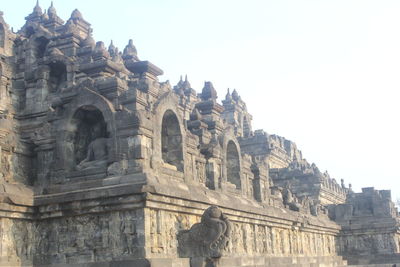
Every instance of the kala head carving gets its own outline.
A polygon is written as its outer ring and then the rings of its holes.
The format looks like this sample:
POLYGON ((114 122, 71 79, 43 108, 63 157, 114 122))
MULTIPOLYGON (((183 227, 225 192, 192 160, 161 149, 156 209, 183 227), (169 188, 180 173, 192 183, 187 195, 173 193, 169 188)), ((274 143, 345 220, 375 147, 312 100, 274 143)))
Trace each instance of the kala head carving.
POLYGON ((222 256, 222 252, 227 246, 230 239, 231 231, 231 224, 229 220, 217 206, 212 206, 206 209, 201 219, 201 222, 193 225, 190 230, 182 232, 179 239, 182 250, 181 252, 186 255, 192 257, 197 257, 218 258, 222 256))

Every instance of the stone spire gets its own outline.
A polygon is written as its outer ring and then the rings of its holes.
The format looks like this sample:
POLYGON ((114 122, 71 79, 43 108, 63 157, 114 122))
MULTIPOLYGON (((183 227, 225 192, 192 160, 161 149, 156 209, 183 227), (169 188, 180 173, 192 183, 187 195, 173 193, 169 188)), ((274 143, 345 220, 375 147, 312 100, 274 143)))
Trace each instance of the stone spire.
POLYGON ((231 101, 232 99, 230 92, 230 90, 228 87, 227 91, 227 95, 226 93, 225 100, 227 101, 231 101))
POLYGON ((45 9, 44 11, 41 17, 42 17, 42 21, 45 21, 49 20, 49 17, 45 9))
POLYGON ((69 27, 71 29, 69 31, 74 33, 75 35, 80 37, 81 39, 85 39, 90 32, 91 32, 90 23, 83 19, 83 17, 81 13, 78 9, 74 9, 71 15, 66 24, 66 26, 69 25, 67 28, 69 27))
POLYGON ((53 4, 53 1, 51 1, 51 5, 48 9, 47 13, 50 19, 52 19, 56 17, 57 17, 57 13, 55 8, 53 4))
POLYGON ((181 95, 188 94, 192 93, 191 92, 191 86, 188 80, 187 75, 185 75, 185 79, 184 81, 181 74, 179 82, 174 87, 175 92, 176 92, 181 95))
POLYGON ((83 18, 82 14, 81 13, 78 9, 75 9, 71 14, 70 20, 71 19, 75 21, 76 20, 82 20, 83 18))
POLYGON ((175 88, 173 88, 175 92, 179 95, 184 95, 183 84, 184 83, 182 77, 182 76, 181 74, 179 82, 173 87, 175 88))
POLYGON ((39 16, 43 14, 41 13, 43 13, 41 8, 39 4, 39 0, 37 0, 36 4, 31 15, 35 14, 39 16))
POLYGON ((191 87, 191 85, 188 80, 187 75, 185 75, 185 80, 182 85, 183 89, 190 89, 191 87))
POLYGON ((178 82, 173 88, 176 92, 179 88, 181 88, 183 84, 183 82, 182 75, 180 75, 180 78, 178 82))
POLYGON ((239 96, 235 88, 232 93, 232 96, 233 100, 238 101, 239 100, 239 96))
POLYGON ((116 47, 114 51, 114 55, 112 57, 112 61, 118 63, 124 64, 122 57, 122 53, 120 52, 119 51, 117 47, 116 47))
POLYGON ((177 85, 178 86, 182 86, 183 85, 183 81, 182 76, 181 74, 180 79, 177 85))
POLYGON ((134 40, 130 39, 127 46, 124 48, 123 55, 123 59, 130 59, 139 60, 137 55, 137 51, 135 45, 134 47, 133 41, 134 40))
POLYGON ((42 8, 41 8, 39 4, 39 0, 37 0, 35 7, 33 8, 33 12, 30 14, 25 18, 26 20, 35 21, 40 21, 43 14, 42 8))
POLYGON ((210 81, 206 81, 202 90, 201 97, 202 100, 205 101, 210 99, 215 100, 217 99, 217 93, 213 85, 210 81))
POLYGON ((222 113, 224 109, 216 100, 217 98, 217 93, 213 85, 210 81, 205 81, 204 86, 200 95, 201 101, 195 104, 195 107, 199 110, 207 125, 208 129, 212 131, 216 130, 218 132, 222 131, 223 126, 222 117, 222 113))
POLYGON ((98 60, 106 58, 106 59, 111 57, 110 56, 108 52, 105 47, 104 43, 102 41, 98 41, 100 42, 97 42, 93 52, 93 58, 94 60, 98 60))
POLYGON ((57 14, 57 12, 53 4, 53 1, 52 1, 50 6, 47 11, 47 15, 46 15, 48 19, 44 19, 47 20, 46 24, 45 24, 47 28, 51 28, 55 29, 55 28, 64 24, 64 22, 57 14))
POLYGON ((112 39, 108 48, 108 51, 111 57, 114 57, 116 55, 117 51, 117 49, 113 43, 113 41, 112 39))

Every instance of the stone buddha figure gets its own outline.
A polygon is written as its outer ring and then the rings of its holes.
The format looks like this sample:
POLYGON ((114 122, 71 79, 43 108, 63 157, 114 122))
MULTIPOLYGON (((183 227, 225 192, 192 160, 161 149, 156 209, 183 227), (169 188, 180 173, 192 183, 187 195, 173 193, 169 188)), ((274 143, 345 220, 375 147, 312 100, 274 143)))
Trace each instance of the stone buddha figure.
POLYGON ((93 126, 92 135, 92 140, 88 146, 86 158, 79 163, 76 168, 77 170, 98 169, 105 169, 107 166, 108 152, 107 143, 107 139, 102 134, 102 129, 100 124, 93 126))

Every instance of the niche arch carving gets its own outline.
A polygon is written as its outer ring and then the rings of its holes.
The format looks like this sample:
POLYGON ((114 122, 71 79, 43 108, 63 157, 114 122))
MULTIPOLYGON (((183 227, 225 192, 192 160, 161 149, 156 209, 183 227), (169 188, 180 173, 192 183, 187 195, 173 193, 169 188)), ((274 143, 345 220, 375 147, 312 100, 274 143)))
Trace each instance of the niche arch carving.
POLYGON ((92 90, 85 88, 79 88, 77 94, 72 101, 64 106, 67 109, 65 117, 58 122, 60 124, 57 145, 60 164, 63 166, 66 171, 84 170, 97 168, 99 170, 103 168, 106 172, 106 167, 117 160, 117 146, 116 139, 115 110, 110 102, 105 98, 92 90))
POLYGON ((33 58, 31 58, 35 61, 38 61, 43 59, 45 55, 48 50, 48 47, 52 39, 52 35, 45 29, 42 28, 35 25, 29 25, 25 30, 26 34, 29 39, 28 46, 31 49, 33 58))
POLYGON ((31 44, 32 44, 33 51, 34 53, 34 57, 37 59, 43 58, 45 54, 47 47, 47 46, 50 42, 50 39, 47 38, 43 36, 41 36, 33 39, 31 44))
POLYGON ((241 184, 241 179, 240 170, 241 172, 240 163, 240 158, 236 144, 231 140, 230 140, 227 145, 226 154, 226 161, 227 177, 227 181, 235 185, 236 189, 241 189, 242 185, 241 184))
POLYGON ((78 170, 82 170, 90 168, 97 168, 102 169, 107 167, 108 153, 108 136, 107 125, 105 122, 101 111, 93 106, 82 106, 75 112, 70 124, 74 128, 73 145, 74 149, 73 153, 76 167, 78 170))
POLYGON ((153 112, 155 116, 154 125, 154 131, 156 135, 153 140, 154 144, 154 152, 153 156, 156 161, 159 162, 165 163, 178 171, 184 172, 186 164, 185 160, 186 148, 186 143, 184 121, 183 117, 179 108, 179 100, 174 92, 169 92, 160 97, 160 98, 154 105, 153 112), (167 127, 170 123, 172 127, 167 127))
POLYGON ((242 170, 241 155, 240 146, 235 136, 233 127, 227 127, 225 130, 225 134, 222 138, 221 143, 222 143, 223 159, 223 173, 224 181, 233 184, 237 190, 242 190, 243 186, 242 177, 242 173, 241 175, 242 170))
POLYGON ((163 116, 161 130, 161 140, 162 158, 164 162, 175 167, 179 171, 183 171, 183 139, 178 119, 174 112, 168 109, 163 116))
POLYGON ((45 56, 43 62, 46 67, 42 72, 46 72, 46 75, 38 73, 39 77, 44 75, 47 79, 49 90, 50 93, 54 93, 62 90, 70 86, 74 83, 75 71, 74 63, 71 59, 66 56, 59 50, 50 48, 46 50, 45 56))

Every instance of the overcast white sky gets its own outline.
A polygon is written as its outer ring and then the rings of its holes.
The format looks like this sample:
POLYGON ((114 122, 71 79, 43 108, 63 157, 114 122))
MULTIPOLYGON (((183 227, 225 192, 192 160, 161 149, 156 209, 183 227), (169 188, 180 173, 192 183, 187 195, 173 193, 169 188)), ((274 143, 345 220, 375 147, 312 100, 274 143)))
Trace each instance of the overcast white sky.
MULTIPOLYGON (((357 190, 363 187, 374 186, 378 189, 393 189, 393 198, 400 197, 400 128, 399 124, 400 102, 400 1, 337 0, 333 1, 313 0, 236 1, 232 0, 172 1, 165 0, 153 1, 116 0, 112 1, 70 0, 66 1, 56 0, 54 4, 60 17, 67 20, 74 8, 78 8, 86 20, 92 24, 95 41, 103 41, 108 45, 112 38, 121 51, 131 37, 135 42, 140 59, 150 61, 163 69, 165 73, 159 80, 170 80, 174 86, 181 75, 187 74, 194 89, 200 92, 205 80, 212 81, 218 92, 220 101, 224 98, 227 88, 236 88, 253 116, 253 129, 262 128, 268 132, 281 135, 295 142, 309 162, 315 162, 322 171, 326 170, 339 181, 342 177, 357 190)), ((25 16, 32 12, 35 0, 1 0, 0 8, 6 20, 16 31, 23 25, 25 16)), ((40 4, 43 9, 50 7, 50 0, 41 0, 40 4)))

